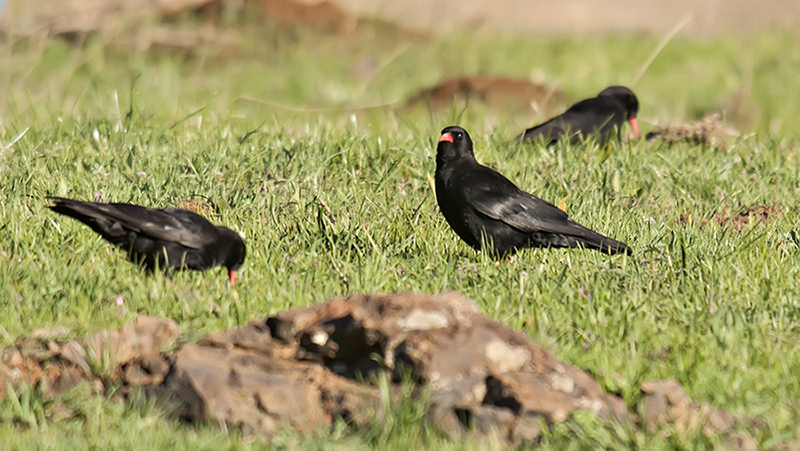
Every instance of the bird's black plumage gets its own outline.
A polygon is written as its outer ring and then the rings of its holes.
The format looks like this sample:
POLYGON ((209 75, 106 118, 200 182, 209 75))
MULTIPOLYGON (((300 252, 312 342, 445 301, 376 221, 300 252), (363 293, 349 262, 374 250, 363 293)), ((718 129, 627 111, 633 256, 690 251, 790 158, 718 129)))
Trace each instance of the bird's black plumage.
POLYGON ((554 143, 563 137, 567 137, 574 141, 586 138, 596 133, 600 142, 604 143, 615 136, 619 136, 618 132, 626 120, 630 123, 634 135, 638 136, 638 128, 637 117, 639 106, 638 99, 629 88, 621 86, 612 86, 605 89, 596 97, 583 100, 573 105, 564 113, 541 124, 526 130, 522 137, 523 141, 543 140, 549 144, 554 143))
POLYGON ((624 253, 631 254, 632 250, 625 244, 599 234, 570 219, 565 212, 547 202, 521 190, 500 173, 479 164, 474 156, 472 139, 463 128, 452 126, 443 130, 437 148, 437 166, 435 176, 437 202, 450 227, 469 245, 476 249, 482 249, 484 244, 492 246, 493 253, 505 255, 527 247, 581 247, 599 250, 609 254, 624 253))
POLYGON ((65 198, 49 197, 54 203, 48 207, 53 211, 77 219, 90 227, 104 239, 127 252, 130 260, 147 268, 203 270, 224 265, 229 271, 230 281, 235 284, 237 271, 244 261, 246 248, 240 236, 229 228, 214 225, 201 215, 183 209, 167 208, 162 210, 122 203, 103 203, 79 201, 65 198))

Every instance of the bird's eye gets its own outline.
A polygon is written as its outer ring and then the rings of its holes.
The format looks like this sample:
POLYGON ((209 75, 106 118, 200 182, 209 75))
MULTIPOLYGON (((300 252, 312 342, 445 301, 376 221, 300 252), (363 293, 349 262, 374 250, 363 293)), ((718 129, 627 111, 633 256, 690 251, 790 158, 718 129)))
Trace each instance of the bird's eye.
POLYGON ((455 134, 458 139, 462 138, 462 133, 460 132, 456 132, 455 134))

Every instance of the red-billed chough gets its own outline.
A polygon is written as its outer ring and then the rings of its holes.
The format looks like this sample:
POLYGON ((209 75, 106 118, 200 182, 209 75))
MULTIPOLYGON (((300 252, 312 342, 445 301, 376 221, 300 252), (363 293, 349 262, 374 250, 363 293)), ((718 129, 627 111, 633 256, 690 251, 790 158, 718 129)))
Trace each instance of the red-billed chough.
POLYGON ((528 129, 523 134, 522 141, 530 141, 542 139, 549 144, 554 143, 563 137, 568 137, 574 141, 587 138, 596 133, 601 143, 605 143, 612 137, 615 130, 620 131, 625 121, 630 123, 634 136, 638 136, 638 129, 637 116, 639 105, 637 97, 629 88, 621 86, 612 86, 605 89, 596 97, 583 100, 573 105, 563 114, 551 119, 544 123, 528 129))
POLYGON ((161 269, 184 269, 203 270, 224 265, 228 270, 230 283, 235 284, 237 280, 237 271, 245 259, 246 248, 240 236, 229 228, 214 225, 201 215, 183 209, 169 208, 160 210, 129 204, 87 202, 55 197, 47 197, 55 203, 48 208, 56 212, 76 219, 87 225, 109 242, 128 252, 128 258, 134 263, 144 265, 148 270, 161 269))
POLYGON ((599 234, 570 219, 562 210, 547 202, 521 190, 500 173, 479 164, 474 156, 472 139, 463 128, 452 126, 444 129, 438 142, 435 179, 437 202, 450 227, 471 247, 479 249, 489 245, 494 254, 503 256, 527 247, 581 247, 599 250, 609 254, 623 253, 631 254, 632 250, 625 244, 599 234))

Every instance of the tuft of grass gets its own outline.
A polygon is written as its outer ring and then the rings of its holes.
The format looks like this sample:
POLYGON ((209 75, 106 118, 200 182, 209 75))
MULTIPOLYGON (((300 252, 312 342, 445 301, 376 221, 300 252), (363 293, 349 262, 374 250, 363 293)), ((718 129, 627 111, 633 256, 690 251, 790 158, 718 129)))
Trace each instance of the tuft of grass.
MULTIPOLYGON (((460 291, 475 301, 486 315, 530 334, 567 362, 592 372, 606 389, 620 394, 631 406, 640 399, 638 384, 647 379, 676 378, 693 398, 757 420, 748 429, 766 447, 797 435, 800 361, 797 213, 800 177, 796 140, 800 115, 796 70, 800 57, 797 35, 768 33, 745 41, 727 37, 711 40, 672 39, 636 85, 643 119, 692 120, 719 107, 747 81, 756 118, 725 151, 684 144, 668 147, 641 142, 617 145, 605 159, 596 145, 540 147, 508 143, 510 138, 542 116, 517 117, 473 103, 440 113, 406 112, 398 108, 352 109, 400 99, 446 75, 482 72, 537 77, 561 86, 572 100, 594 95, 607 85, 628 83, 657 44, 659 36, 438 38, 431 43, 327 39, 301 33, 289 38, 268 30, 245 29, 241 49, 192 56, 127 52, 91 36, 78 47, 57 39, 8 41, 11 57, 0 69, 4 89, 0 103, 0 345, 40 327, 67 326, 74 337, 128 323, 139 313, 174 318, 191 337, 232 327, 287 309, 354 292, 460 291), (522 188, 556 204, 564 198, 568 214, 585 225, 629 244, 638 252, 631 258, 579 251, 530 250, 498 263, 462 244, 440 216, 431 183, 438 131, 456 122, 472 132, 479 160, 507 175, 522 188), (211 220, 243 234, 249 250, 239 285, 230 289, 221 271, 148 276, 83 225, 45 209, 47 195, 167 207, 189 199, 208 202, 211 220), (698 220, 756 204, 780 204, 781 214, 765 225, 752 224, 741 232, 698 220), (357 69, 393 58, 378 74, 357 69), (696 220, 682 224, 682 213, 696 220)), ((165 448, 250 449, 266 445, 214 425, 183 425, 164 418, 156 409, 120 405, 101 396, 75 395, 52 401, 31 389, 22 389, 3 400, 0 441, 13 448, 165 448), (69 407, 66 419, 45 421, 56 404, 69 407)), ((338 426, 308 438, 285 433, 272 443, 292 448, 479 448, 480 443, 452 441, 428 428, 414 405, 400 406, 383 430, 357 431, 338 426)), ((543 437, 544 449, 714 447, 699 436, 660 438, 579 414, 543 437)))

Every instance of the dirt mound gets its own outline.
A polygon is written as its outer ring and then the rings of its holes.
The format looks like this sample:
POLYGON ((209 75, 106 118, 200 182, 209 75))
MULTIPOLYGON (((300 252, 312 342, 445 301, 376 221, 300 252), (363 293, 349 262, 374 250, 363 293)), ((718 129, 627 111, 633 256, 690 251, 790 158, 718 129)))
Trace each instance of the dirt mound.
MULTIPOLYGON (((540 421, 563 422, 574 410, 588 410, 604 417, 626 417, 626 405, 618 398, 605 394, 588 374, 563 363, 526 336, 481 316, 473 302, 453 293, 436 296, 401 294, 384 296, 354 296, 336 299, 305 309, 295 309, 236 330, 211 335, 196 344, 186 344, 170 357, 171 367, 160 378, 164 382, 147 386, 154 395, 173 393, 173 401, 181 407, 180 417, 194 421, 224 422, 250 432, 271 434, 287 426, 309 432, 332 422, 337 416, 364 426, 384 409, 376 382, 383 377, 396 384, 405 379, 426 386, 430 393, 431 420, 451 435, 461 435, 476 427, 484 432, 496 431, 516 444, 538 438, 540 421)), ((399 395, 399 385, 394 385, 394 397, 399 395)))
POLYGON ((354 32, 358 23, 358 18, 345 12, 335 3, 326 0, 310 3, 291 0, 261 0, 262 18, 283 27, 306 27, 327 32, 332 32, 342 35, 349 35, 354 32))
POLYGON ((451 106, 456 99, 461 99, 467 102, 474 101, 480 101, 494 108, 506 108, 527 109, 546 110, 559 102, 563 101, 564 94, 560 89, 532 82, 528 80, 508 77, 485 75, 472 75, 474 76, 448 78, 432 87, 422 89, 407 100, 406 107, 421 105, 435 109, 443 109, 451 106))
MULTIPOLYGON (((83 340, 58 343, 65 331, 41 331, 17 341, 14 347, 3 350, 0 366, 0 387, 37 383, 48 397, 88 380, 96 393, 111 387, 115 395, 126 395, 139 390, 161 402, 180 419, 195 422, 211 422, 241 429, 243 433, 270 436, 286 428, 312 434, 339 418, 365 428, 381 418, 392 403, 399 403, 408 383, 416 385, 414 393, 427 393, 428 420, 453 437, 492 435, 516 445, 536 441, 547 426, 567 420, 574 411, 587 411, 617 421, 639 421, 620 398, 605 393, 588 373, 564 363, 527 336, 482 316, 473 302, 455 293, 435 294, 355 295, 277 314, 244 327, 212 334, 195 343, 186 343, 170 353, 157 350, 172 344, 181 331, 173 321, 140 316, 134 324, 115 331, 103 331, 83 340)), ((676 381, 644 382, 641 427, 664 436, 697 432, 710 436, 722 434, 729 445, 743 449, 754 449, 755 439, 735 430, 745 420, 706 404, 695 405, 676 381)), ((69 417, 68 407, 48 418, 69 417)), ((421 396, 405 402, 423 402, 421 396)))
MULTIPOLYGON (((726 211, 715 216, 714 221, 721 227, 732 227, 736 232, 740 232, 750 225, 751 221, 763 225, 769 223, 782 214, 782 210, 780 206, 772 204, 773 205, 756 205, 742 210, 738 213, 732 214, 726 211)), ((680 215, 679 220, 680 224, 684 226, 695 221, 699 223, 702 228, 710 221, 706 218, 702 218, 698 220, 693 219, 689 213, 685 212, 680 215)))
POLYGON ((732 137, 737 137, 741 134, 736 130, 728 126, 724 123, 720 114, 715 113, 691 124, 678 124, 656 125, 654 130, 647 134, 646 139, 651 142, 660 140, 670 145, 676 143, 685 142, 694 145, 701 145, 727 150, 727 140, 732 137))
POLYGON ((736 431, 735 427, 740 424, 746 423, 747 419, 735 416, 727 412, 706 403, 696 404, 687 396, 684 389, 677 381, 671 379, 663 381, 648 381, 641 384, 641 390, 645 395, 643 410, 643 422, 648 432, 653 433, 661 431, 665 436, 663 427, 667 426, 679 435, 699 431, 708 437, 724 434, 726 444, 732 449, 737 449, 743 451, 758 450, 758 444, 755 438, 745 433, 736 431))
POLYGON ((746 209, 734 215, 724 214, 716 215, 715 220, 720 226, 724 226, 728 225, 738 232, 744 229, 753 221, 759 224, 767 224, 781 214, 781 208, 775 205, 757 205, 746 209))

